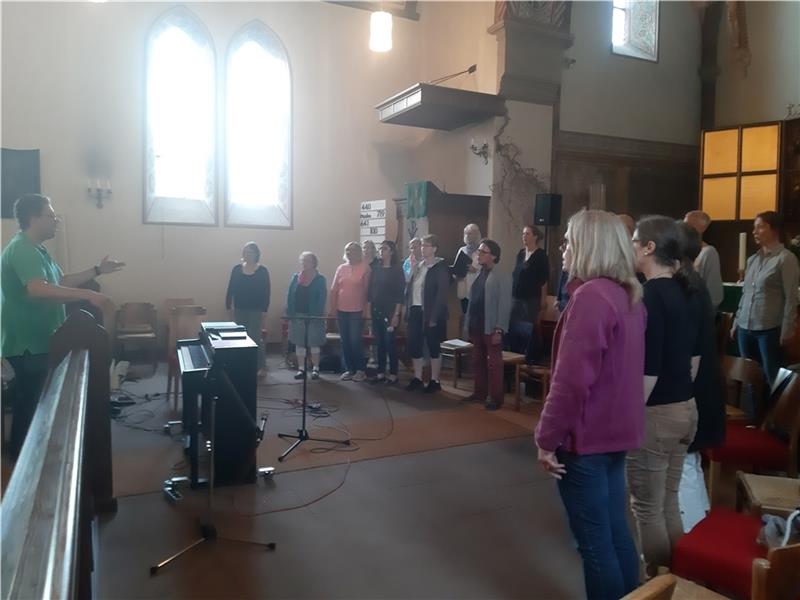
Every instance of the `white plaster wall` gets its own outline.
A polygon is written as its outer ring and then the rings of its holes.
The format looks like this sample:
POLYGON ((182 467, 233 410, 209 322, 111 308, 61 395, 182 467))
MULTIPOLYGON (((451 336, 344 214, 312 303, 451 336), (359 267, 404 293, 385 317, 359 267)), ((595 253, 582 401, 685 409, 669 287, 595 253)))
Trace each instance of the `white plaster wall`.
MULTIPOLYGON (((320 254, 322 272, 330 278, 340 260, 343 243, 358 236, 358 206, 361 201, 400 196, 404 181, 417 179, 410 149, 419 141, 418 131, 379 124, 373 106, 418 79, 420 22, 394 19, 394 51, 379 55, 367 51, 369 12, 321 3, 201 3, 187 5, 207 26, 215 40, 220 82, 228 42, 239 28, 255 17, 264 21, 282 38, 291 60, 294 97, 294 230, 277 230, 212 227, 142 225, 144 117, 144 46, 149 27, 169 5, 153 3, 2 3, 2 146, 41 149, 42 189, 67 219, 65 268, 76 271, 96 263, 106 252, 127 263, 126 271, 102 278, 101 285, 117 302, 152 301, 160 309, 164 298, 192 296, 209 309, 210 318, 222 317, 228 274, 246 240, 258 242, 273 279, 270 331, 278 332, 287 283, 300 251, 310 249, 320 254), (86 197, 85 181, 88 176, 110 177, 114 196, 101 211, 86 197)), ((4 240, 15 229, 13 222, 3 221, 4 240)))
POLYGON ((800 105, 800 1, 781 2, 746 2, 745 7, 751 55, 751 63, 746 73, 734 63, 727 17, 723 14, 718 41, 718 64, 721 70, 716 89, 716 126, 720 127, 748 123, 784 119, 787 115, 787 104, 800 105))
POLYGON ((689 144, 698 144, 700 105, 700 82, 697 72, 700 62, 700 23, 697 11, 692 2, 660 2, 659 62, 655 63, 611 54, 611 2, 588 1, 572 3, 571 30, 575 37, 575 45, 564 54, 575 59, 575 65, 564 71, 560 109, 560 129, 565 130, 636 139, 689 144))

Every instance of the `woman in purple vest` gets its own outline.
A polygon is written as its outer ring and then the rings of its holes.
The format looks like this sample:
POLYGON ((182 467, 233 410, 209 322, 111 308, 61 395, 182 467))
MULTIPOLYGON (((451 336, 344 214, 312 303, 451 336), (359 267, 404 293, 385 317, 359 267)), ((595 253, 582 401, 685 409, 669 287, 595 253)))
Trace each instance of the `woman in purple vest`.
POLYGON ((622 222, 612 213, 595 210, 581 210, 570 219, 562 248, 563 268, 568 274, 570 299, 556 326, 553 348, 553 367, 551 387, 536 432, 540 466, 558 480, 558 487, 583 563, 587 598, 617 599, 636 588, 640 582, 638 557, 626 517, 625 453, 642 445, 644 430, 644 362, 646 311, 641 301, 642 289, 636 278, 632 245, 622 222))

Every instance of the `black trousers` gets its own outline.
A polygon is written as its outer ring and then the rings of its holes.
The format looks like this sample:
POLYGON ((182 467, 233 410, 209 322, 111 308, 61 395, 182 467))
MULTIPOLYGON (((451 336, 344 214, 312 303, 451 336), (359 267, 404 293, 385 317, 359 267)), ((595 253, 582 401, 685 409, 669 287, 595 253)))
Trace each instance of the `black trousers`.
POLYGON ((409 311, 408 316, 407 334, 409 351, 412 358, 423 358, 423 344, 427 344, 429 352, 430 358, 435 359, 439 357, 441 344, 444 340, 446 336, 446 320, 442 320, 436 321, 434 326, 430 327, 428 322, 425 320, 422 307, 418 306, 412 306, 409 311))
POLYGON ((27 352, 22 356, 6 357, 14 370, 15 376, 13 381, 12 406, 12 422, 9 451, 10 455, 14 458, 18 456, 37 408, 39 399, 48 373, 48 354, 33 355, 27 352))

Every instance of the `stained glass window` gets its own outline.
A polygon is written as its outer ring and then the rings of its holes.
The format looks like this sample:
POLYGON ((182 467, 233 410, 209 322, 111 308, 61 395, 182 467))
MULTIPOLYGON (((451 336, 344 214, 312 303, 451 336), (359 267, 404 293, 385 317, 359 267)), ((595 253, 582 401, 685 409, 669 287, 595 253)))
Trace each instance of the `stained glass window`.
POLYGON ((658 39, 659 5, 657 0, 612 0, 612 53, 653 61, 658 61, 658 39))

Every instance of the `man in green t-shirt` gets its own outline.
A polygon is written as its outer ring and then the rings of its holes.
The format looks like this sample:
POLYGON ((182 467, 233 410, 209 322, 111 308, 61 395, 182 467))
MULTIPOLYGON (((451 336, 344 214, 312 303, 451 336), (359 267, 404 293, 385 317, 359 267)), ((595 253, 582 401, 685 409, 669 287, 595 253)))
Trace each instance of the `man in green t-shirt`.
POLYGON ((113 309, 113 303, 107 295, 78 287, 100 275, 120 270, 125 264, 104 258, 97 266, 74 274, 64 274, 42 244, 55 236, 59 221, 48 198, 38 194, 25 194, 16 201, 13 211, 21 229, 10 241, 2 253, 2 267, 0 281, 2 292, 2 313, 0 317, 0 343, 2 355, 14 368, 15 390, 12 401, 13 418, 9 452, 15 457, 19 452, 34 414, 48 370, 48 354, 51 336, 65 320, 65 302, 87 301, 101 309, 113 309))

